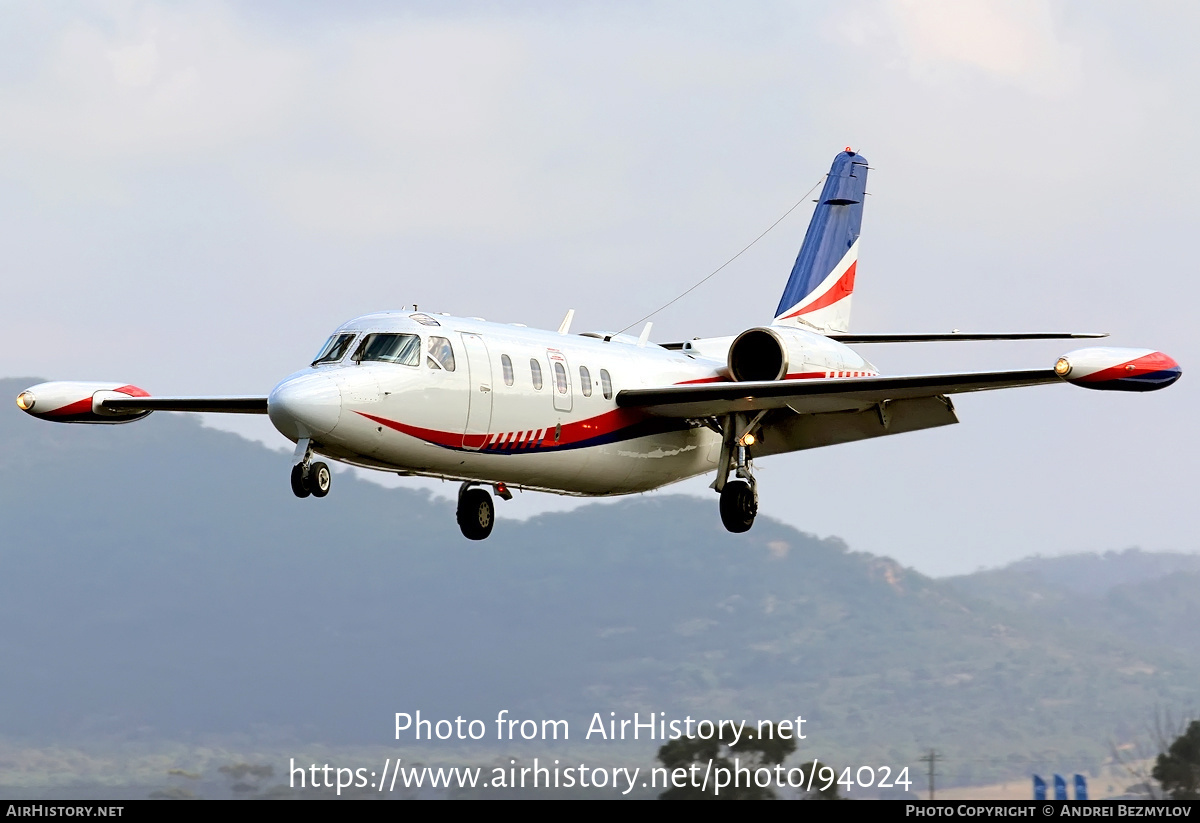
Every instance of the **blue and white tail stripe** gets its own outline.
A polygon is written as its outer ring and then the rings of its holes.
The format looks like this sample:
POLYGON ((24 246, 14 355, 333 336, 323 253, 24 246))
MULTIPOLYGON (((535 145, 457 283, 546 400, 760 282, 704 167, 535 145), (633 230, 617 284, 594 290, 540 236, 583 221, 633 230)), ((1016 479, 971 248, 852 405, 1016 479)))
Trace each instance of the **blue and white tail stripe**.
POLYGON ((835 157, 776 313, 774 324, 805 327, 827 332, 845 332, 849 330, 850 307, 855 277, 867 172, 867 159, 848 149, 835 157))

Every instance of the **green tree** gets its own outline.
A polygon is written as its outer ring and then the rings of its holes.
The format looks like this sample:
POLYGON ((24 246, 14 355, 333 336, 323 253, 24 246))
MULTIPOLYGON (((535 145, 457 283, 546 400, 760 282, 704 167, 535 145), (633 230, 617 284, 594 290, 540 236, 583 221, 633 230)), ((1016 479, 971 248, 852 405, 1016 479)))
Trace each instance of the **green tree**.
POLYGON ((1151 775, 1160 783, 1163 789, 1173 800, 1200 800, 1200 720, 1190 722, 1185 732, 1171 743, 1167 751, 1159 754, 1151 775))
POLYGON ((782 763, 796 748, 796 741, 768 738, 758 739, 752 732, 745 732, 736 744, 718 739, 682 738, 665 743, 658 751, 657 759, 667 767, 669 786, 658 798, 667 800, 707 799, 736 800, 777 799, 773 786, 762 787, 756 784, 753 778, 756 769, 766 767, 771 769, 774 782, 774 767, 782 763), (670 784, 671 775, 681 768, 688 772, 684 786, 670 784), (719 794, 715 791, 717 770, 725 770, 727 786, 721 787, 719 794), (709 775, 707 788, 695 784, 707 771, 709 775))

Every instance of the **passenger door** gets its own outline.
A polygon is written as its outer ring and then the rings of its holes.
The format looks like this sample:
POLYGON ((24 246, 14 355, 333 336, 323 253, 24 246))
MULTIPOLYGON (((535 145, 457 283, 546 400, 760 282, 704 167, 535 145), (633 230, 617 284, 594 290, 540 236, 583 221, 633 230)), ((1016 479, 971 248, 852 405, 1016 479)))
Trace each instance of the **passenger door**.
POLYGON ((467 356, 468 370, 469 403, 467 419, 463 437, 463 449, 477 450, 483 447, 489 437, 492 412, 492 382, 489 352, 483 339, 479 335, 460 332, 467 356))

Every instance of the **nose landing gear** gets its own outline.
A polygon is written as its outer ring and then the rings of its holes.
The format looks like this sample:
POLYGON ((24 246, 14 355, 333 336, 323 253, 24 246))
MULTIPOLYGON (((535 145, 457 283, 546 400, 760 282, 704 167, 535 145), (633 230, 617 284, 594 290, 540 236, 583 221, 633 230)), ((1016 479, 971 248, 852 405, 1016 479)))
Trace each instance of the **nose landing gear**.
POLYGON ((303 498, 310 496, 323 499, 329 492, 331 487, 331 471, 325 462, 311 462, 312 452, 311 439, 303 438, 297 445, 296 455, 299 461, 292 466, 290 478, 291 488, 296 497, 303 498))
POLYGON ((322 498, 329 493, 331 486, 331 473, 329 467, 323 462, 315 462, 310 465, 307 479, 309 488, 313 497, 322 498))
POLYGON ((302 464, 297 464, 292 467, 290 478, 292 491, 297 498, 306 498, 312 493, 308 487, 305 468, 302 464))

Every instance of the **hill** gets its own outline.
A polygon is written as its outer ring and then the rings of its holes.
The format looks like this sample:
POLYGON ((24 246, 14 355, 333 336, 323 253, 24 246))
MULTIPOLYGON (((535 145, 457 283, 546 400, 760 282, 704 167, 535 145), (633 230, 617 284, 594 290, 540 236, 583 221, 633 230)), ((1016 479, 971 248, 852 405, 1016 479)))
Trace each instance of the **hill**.
MULTIPOLYGON (((930 746, 944 754, 947 786, 1044 770, 1098 767, 1111 739, 1136 735, 1156 705, 1183 705, 1194 695, 1200 664, 1170 645, 1152 646, 1029 608, 960 581, 935 581, 886 558, 855 552, 836 539, 820 540, 763 517, 748 535, 730 535, 720 528, 714 500, 655 495, 502 525, 485 543, 466 542, 457 532, 450 503, 413 491, 386 489, 341 473, 328 499, 297 501, 287 486, 288 457, 181 416, 161 414, 124 426, 62 426, 31 420, 10 404, 0 406, 0 667, 0 737, 33 745, 157 740, 192 745, 233 737, 257 746, 391 744, 393 713, 420 709, 425 716, 568 718, 579 735, 594 712, 667 712, 670 717, 806 718, 809 735, 798 755, 847 764, 909 766, 930 746)), ((653 758, 654 743, 625 749, 585 744, 599 756, 653 758)), ((13 396, 30 381, 0 381, 0 398, 13 396)))
POLYGON ((1004 608, 1040 616, 1051 626, 1069 627, 1115 636, 1138 648, 1156 648, 1176 652, 1200 653, 1200 555, 1131 549, 1121 552, 1079 554, 1048 558, 1030 558, 1002 568, 949 579, 949 583, 962 592, 1004 608))

